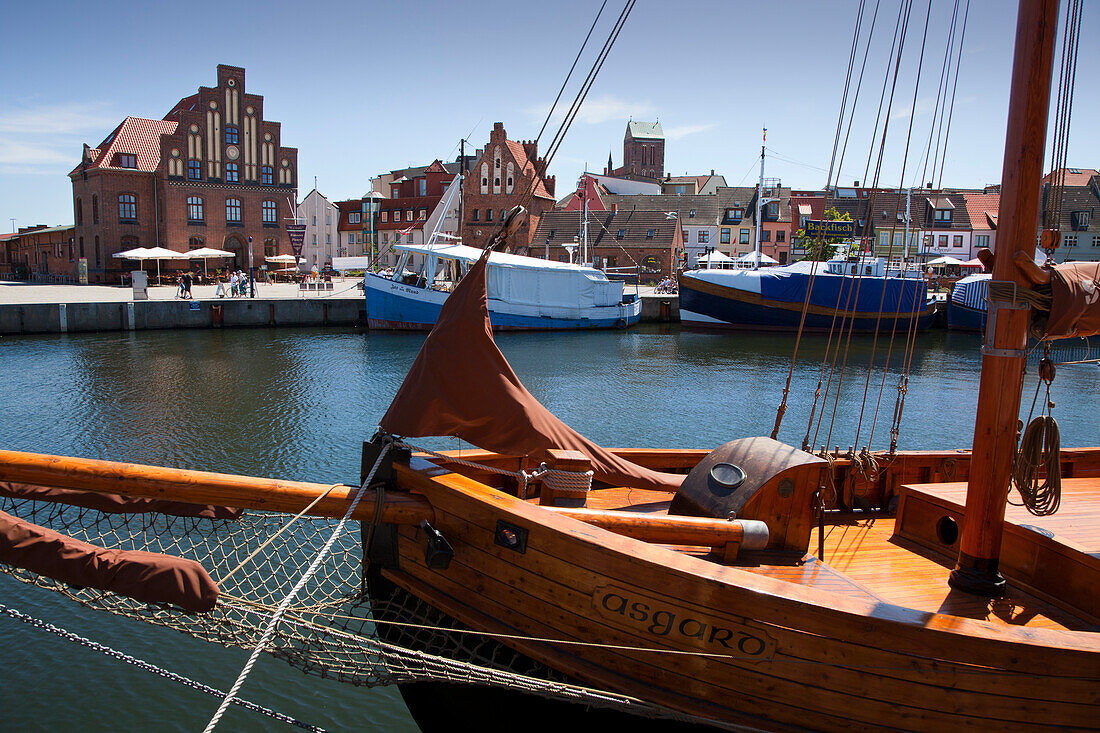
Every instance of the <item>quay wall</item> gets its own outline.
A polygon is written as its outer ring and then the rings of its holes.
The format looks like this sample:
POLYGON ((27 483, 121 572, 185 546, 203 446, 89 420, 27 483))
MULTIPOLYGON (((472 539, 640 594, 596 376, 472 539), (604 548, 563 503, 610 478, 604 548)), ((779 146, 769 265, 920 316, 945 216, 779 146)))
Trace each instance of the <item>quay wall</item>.
MULTIPOLYGON (((84 303, 33 303, 0 305, 0 335, 95 332, 156 329, 350 325, 366 326, 365 304, 360 298, 318 299, 280 299, 226 299, 197 301, 140 301, 84 303)), ((678 297, 674 295, 644 295, 642 299, 641 322, 679 322, 678 297)))
POLYGON ((76 303, 37 303, 0 305, 0 335, 192 328, 365 325, 365 305, 362 299, 339 299, 252 299, 205 301, 155 301, 76 303))

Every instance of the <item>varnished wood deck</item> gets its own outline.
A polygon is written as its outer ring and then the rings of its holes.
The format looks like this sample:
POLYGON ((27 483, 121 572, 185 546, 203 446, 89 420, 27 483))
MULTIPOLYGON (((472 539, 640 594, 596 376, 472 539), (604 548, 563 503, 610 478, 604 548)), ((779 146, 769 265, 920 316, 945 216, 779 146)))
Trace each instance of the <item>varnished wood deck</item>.
MULTIPOLYGON (((773 578, 847 596, 869 598, 922 611, 1029 627, 1097 630, 1095 619, 1054 604, 1027 590, 1012 586, 1004 599, 989 600, 952 590, 946 582, 954 561, 953 550, 899 536, 893 515, 831 515, 825 526, 824 561, 815 557, 818 545, 817 529, 811 534, 810 554, 800 562, 778 561, 748 555, 737 563, 741 569, 773 578)), ((1005 517, 1012 526, 1036 526, 1053 533, 1058 540, 1100 568, 1100 539, 1092 528, 1100 526, 1100 479, 1067 479, 1064 483, 1062 507, 1057 514, 1045 518, 1034 517, 1021 507, 1009 506, 1005 517)), ((636 489, 612 488, 589 492, 588 508, 666 514, 671 498, 667 493, 636 489)), ((960 517, 965 498, 966 483, 908 485, 904 491, 937 507, 952 508, 960 517)), ((706 548, 670 548, 695 555, 706 554, 706 548)))

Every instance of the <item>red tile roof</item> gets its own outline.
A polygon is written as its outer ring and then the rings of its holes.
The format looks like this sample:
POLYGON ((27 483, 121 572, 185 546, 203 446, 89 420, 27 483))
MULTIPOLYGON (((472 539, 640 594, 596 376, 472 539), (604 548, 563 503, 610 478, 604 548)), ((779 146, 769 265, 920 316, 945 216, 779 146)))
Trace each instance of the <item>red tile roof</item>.
MULTIPOLYGON (((1065 186, 1086 186, 1092 176, 1100 175, 1100 172, 1094 169, 1074 168, 1067 168, 1064 183, 1065 186)), ((1051 174, 1047 174, 1042 180, 1043 183, 1051 183, 1051 174)))
POLYGON ((992 193, 988 194, 964 193, 962 195, 966 211, 969 217, 973 229, 996 229, 1000 194, 992 193))
MULTIPOLYGON (((119 153, 136 155, 137 171, 155 172, 160 160, 160 136, 174 133, 177 127, 177 122, 128 117, 96 148, 91 150, 91 162, 88 169, 122 169, 116 163, 115 156, 119 153)), ((69 175, 73 175, 81 170, 81 166, 77 166, 69 175)))

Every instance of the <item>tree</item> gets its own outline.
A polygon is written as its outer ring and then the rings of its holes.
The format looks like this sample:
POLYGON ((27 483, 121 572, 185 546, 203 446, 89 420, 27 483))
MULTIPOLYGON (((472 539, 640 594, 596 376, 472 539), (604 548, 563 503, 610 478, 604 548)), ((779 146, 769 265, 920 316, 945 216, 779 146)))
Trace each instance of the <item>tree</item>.
MULTIPOLYGON (((804 246, 807 254, 804 259, 814 261, 825 261, 829 259, 835 254, 837 246, 846 241, 846 237, 838 236, 809 235, 804 228, 800 228, 795 236, 804 246)), ((847 212, 841 213, 834 207, 825 210, 824 221, 851 221, 851 215, 847 212)))

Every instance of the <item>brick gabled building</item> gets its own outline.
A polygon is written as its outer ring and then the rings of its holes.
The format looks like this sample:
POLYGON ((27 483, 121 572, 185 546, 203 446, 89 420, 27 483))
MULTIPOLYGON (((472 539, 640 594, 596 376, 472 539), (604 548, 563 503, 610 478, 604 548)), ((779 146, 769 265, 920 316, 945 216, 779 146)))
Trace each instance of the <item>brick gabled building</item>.
POLYGON ((532 237, 541 217, 555 206, 555 177, 545 177, 546 161, 538 157, 536 141, 508 141, 502 123, 496 122, 488 143, 473 166, 464 185, 461 236, 464 243, 476 247, 484 247, 497 232, 503 215, 516 205, 524 205, 527 210, 527 217, 505 245, 510 250, 524 255, 532 241, 532 237))
POLYGON ((297 149, 282 146, 280 123, 263 119, 263 96, 246 92, 244 68, 218 65, 216 87, 200 87, 196 93, 180 100, 162 120, 128 117, 95 148, 85 145, 81 163, 71 172, 78 258, 87 258, 90 282, 116 282, 138 263, 114 258, 112 254, 132 248, 161 246, 178 251, 208 247, 234 252, 234 266, 248 268, 248 239, 253 238, 253 264, 259 268, 265 257, 291 251, 283 227, 293 212, 297 179, 297 149))
POLYGON ((665 138, 660 122, 646 122, 630 120, 627 125, 623 145, 623 165, 615 170, 611 168, 612 162, 609 155, 607 175, 636 178, 659 180, 664 177, 665 138))

